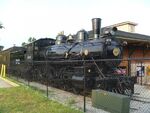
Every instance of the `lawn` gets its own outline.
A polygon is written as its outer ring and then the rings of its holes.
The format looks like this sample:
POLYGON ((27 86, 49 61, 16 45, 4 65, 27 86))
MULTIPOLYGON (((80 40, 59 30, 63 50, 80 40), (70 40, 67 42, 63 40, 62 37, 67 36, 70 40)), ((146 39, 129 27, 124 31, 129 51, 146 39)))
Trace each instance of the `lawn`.
POLYGON ((37 91, 34 90, 29 87, 25 86, 18 86, 20 87, 6 88, 0 88, 0 113, 82 113, 82 112, 71 108, 63 105, 57 102, 47 99, 41 92, 37 91))

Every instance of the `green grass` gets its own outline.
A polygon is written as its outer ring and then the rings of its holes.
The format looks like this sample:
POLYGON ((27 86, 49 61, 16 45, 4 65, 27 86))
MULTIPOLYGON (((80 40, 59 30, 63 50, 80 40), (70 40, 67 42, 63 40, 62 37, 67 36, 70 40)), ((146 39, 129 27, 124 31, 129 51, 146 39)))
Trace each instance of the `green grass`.
POLYGON ((41 92, 37 91, 34 90, 29 87, 23 86, 18 86, 20 87, 6 88, 0 88, 0 113, 82 113, 82 112, 71 108, 67 106, 65 106, 57 102, 47 99, 41 92))

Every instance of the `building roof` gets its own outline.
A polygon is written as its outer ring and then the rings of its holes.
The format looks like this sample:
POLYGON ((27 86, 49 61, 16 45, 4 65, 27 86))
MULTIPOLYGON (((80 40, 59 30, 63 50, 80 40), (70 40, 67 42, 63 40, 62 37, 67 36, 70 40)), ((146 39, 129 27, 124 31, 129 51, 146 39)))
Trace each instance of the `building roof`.
POLYGON ((129 40, 140 41, 149 41, 150 43, 150 36, 137 33, 129 33, 131 32, 119 31, 119 30, 115 32, 115 34, 118 38, 123 39, 129 40))
POLYGON ((24 50, 24 47, 12 46, 14 47, 11 47, 2 51, 0 51, 0 54, 4 53, 7 52, 5 53, 9 52, 12 53, 10 52, 14 52, 24 50))
MULTIPOLYGON (((142 46, 146 45, 150 45, 150 36, 148 35, 141 34, 137 33, 125 32, 126 31, 117 30, 114 35, 115 35, 117 39, 124 41, 127 41, 129 43, 127 44, 140 45, 141 46, 142 44, 142 46)), ((101 35, 103 35, 104 34, 106 30, 111 31, 109 30, 113 28, 103 27, 101 30, 101 35)), ((93 31, 92 30, 88 32, 89 34, 89 38, 93 37, 93 31)))
POLYGON ((129 44, 139 46, 148 46, 149 45, 150 47, 150 36, 137 33, 132 33, 123 31, 119 31, 119 30, 115 32, 116 39, 117 38, 121 40, 129 42, 127 43, 129 44))
MULTIPOLYGON (((133 33, 125 31, 117 30, 115 33, 116 38, 117 38, 124 41, 124 40, 128 42, 128 44, 141 46, 150 45, 150 36, 142 34, 137 33, 133 33)), ((104 27, 101 29, 101 33, 104 34, 105 32, 105 30, 112 29, 113 27, 117 27, 125 25, 128 25, 126 24, 136 26, 137 24, 137 23, 129 21, 125 21, 127 22, 123 22, 108 26, 104 27)))
POLYGON ((128 21, 124 21, 126 22, 123 22, 115 24, 108 26, 107 26, 104 28, 116 27, 122 26, 127 24, 135 26, 139 25, 138 24, 134 22, 128 21))

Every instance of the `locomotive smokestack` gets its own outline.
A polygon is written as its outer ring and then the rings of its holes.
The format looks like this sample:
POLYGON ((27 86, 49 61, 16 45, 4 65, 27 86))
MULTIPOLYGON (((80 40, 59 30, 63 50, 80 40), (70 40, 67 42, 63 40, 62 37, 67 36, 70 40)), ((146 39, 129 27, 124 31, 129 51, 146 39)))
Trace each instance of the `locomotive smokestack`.
POLYGON ((101 27, 101 19, 99 18, 93 18, 92 21, 92 25, 93 31, 94 39, 98 39, 100 37, 101 27))

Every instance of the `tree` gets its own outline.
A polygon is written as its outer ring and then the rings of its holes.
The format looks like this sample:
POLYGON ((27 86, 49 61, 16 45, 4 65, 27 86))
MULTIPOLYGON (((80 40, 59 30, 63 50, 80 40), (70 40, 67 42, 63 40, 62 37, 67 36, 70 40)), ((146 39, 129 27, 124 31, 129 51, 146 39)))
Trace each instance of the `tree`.
POLYGON ((31 43, 37 40, 33 37, 29 37, 27 44, 26 42, 21 43, 23 44, 21 45, 24 46, 29 43, 31 43))
MULTIPOLYGON (((0 46, 0 51, 2 51, 4 47, 5 46, 0 46)), ((0 29, 4 28, 2 24, 0 22, 0 29)))
POLYGON ((24 46, 28 43, 23 42, 22 45, 23 46, 24 46))
POLYGON ((4 28, 2 24, 0 22, 0 29, 4 28))
POLYGON ((0 51, 2 51, 4 47, 5 46, 0 46, 0 51))
POLYGON ((35 41, 36 39, 33 37, 29 37, 28 42, 30 43, 35 41))

